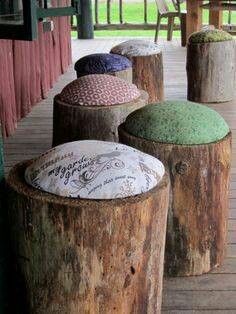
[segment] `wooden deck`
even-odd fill
[[[231,127],[233,134],[233,151],[232,174],[230,193],[230,207],[228,249],[227,257],[224,267],[220,268],[209,274],[197,277],[170,279],[165,280],[163,298],[163,313],[178,314],[202,313],[206,314],[215,313],[236,313],[236,143],[235,139],[236,127],[236,98],[233,102],[218,104],[213,104],[210,106],[222,114]],[[76,77],[72,65],[69,70],[56,84],[53,90],[49,92],[48,98],[35,107],[31,114],[20,122],[17,130],[14,135],[6,140],[5,145],[5,157],[6,173],[17,162],[34,157],[50,148],[52,135],[52,109],[53,97],[69,82]],[[186,99],[185,48],[181,48],[178,39],[170,43],[163,41],[160,43],[164,56],[165,80],[165,94],[167,99]],[[84,41],[73,40],[72,44],[73,48],[73,61],[80,57],[89,53],[100,52],[107,52],[114,45],[122,41],[122,39],[100,39],[96,40],[82,40]]]

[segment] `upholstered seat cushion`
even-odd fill
[[[149,105],[130,114],[127,118],[125,124],[125,129],[131,134],[149,140],[166,143],[181,144],[191,145],[198,144],[206,144],[220,140],[226,136],[229,132],[229,128],[224,119],[215,111],[203,105],[186,101],[167,101],[157,104]]]
[[[123,56],[115,54],[107,53],[96,53],[98,54],[94,54],[88,55],[78,60],[75,64],[75,69],[77,73],[77,77],[80,77],[85,75],[94,74],[99,74],[112,73],[125,70],[132,67],[132,62],[131,64],[130,60]]]
[[[73,81],[65,87],[62,91],[60,95],[60,100],[64,102],[72,105],[85,106],[106,106],[117,105],[130,102],[140,97],[140,92],[135,85],[116,77],[110,75],[95,74],[91,75],[84,76]]]
[[[228,33],[222,30],[215,29],[212,29],[208,30],[204,30],[197,32],[193,33],[189,38],[189,43],[202,43],[219,42],[233,40],[233,36],[232,36]]]
[[[146,56],[161,53],[160,49],[158,45],[150,41],[146,40],[128,40],[116,46],[111,49],[111,53],[118,54],[125,56],[129,58],[140,56]]]
[[[122,198],[143,193],[151,189],[157,185],[164,175],[164,166],[159,160],[130,147],[116,143],[97,141],[79,141],[61,145],[52,149],[40,157],[34,160],[30,166],[26,169],[25,176],[26,182],[32,186],[47,192],[61,196],[76,198],[95,199],[109,199]]]

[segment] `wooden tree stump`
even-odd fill
[[[124,99],[128,96],[128,101],[118,104],[119,100],[117,100],[115,95],[120,92],[117,87],[121,80],[110,77],[112,76],[99,75],[99,76],[103,82],[108,76],[114,84],[107,86],[108,92],[103,87],[103,95],[108,101],[107,105],[102,105],[104,99],[100,100],[89,94],[89,103],[86,105],[78,105],[75,100],[74,94],[69,92],[69,96],[63,102],[61,94],[56,96],[54,100],[53,129],[53,146],[72,141],[79,140],[93,139],[118,142],[118,134],[117,130],[119,126],[131,112],[146,105],[148,101],[148,96],[146,92],[137,90],[137,88],[129,84],[122,92],[124,95]],[[111,92],[111,99],[109,93],[115,87],[114,92]],[[75,93],[81,93],[76,89]],[[94,106],[94,101],[98,102]],[[97,82],[94,86],[98,86]],[[93,89],[89,86],[89,90]],[[101,105],[96,105],[101,102]],[[84,76],[80,80],[85,78]],[[124,84],[128,84],[125,81]]]
[[[130,40],[113,47],[111,51],[112,53],[124,55],[132,61],[133,71],[133,82],[138,88],[146,91],[149,95],[149,103],[161,101],[164,99],[164,89],[163,66],[163,62],[162,53],[157,45],[153,43],[147,41],[141,40]]]
[[[25,182],[24,175],[28,162],[19,164],[12,169],[8,179],[9,197],[11,201],[9,210],[11,221],[14,249],[17,258],[16,262],[23,285],[20,291],[26,291],[27,306],[23,313],[42,314],[57,314],[100,313],[106,314],[115,313],[160,313],[161,303],[164,249],[168,200],[168,175],[164,176],[160,184],[148,192],[137,196],[121,199],[101,201],[63,198],[33,188]]]
[[[188,88],[187,96],[188,100],[207,103],[216,102],[224,102],[232,100],[234,98],[235,88],[236,54],[236,48],[234,39],[215,42],[191,42],[191,36],[187,48],[187,66]],[[206,30],[199,33],[206,33],[215,32],[218,30]],[[231,36],[228,33],[227,36]]]
[[[105,74],[112,75],[125,80],[132,83],[132,65],[131,61],[127,58],[123,56],[115,54],[107,53],[98,53],[94,54],[88,55],[78,60],[75,64],[75,70],[77,74],[77,78],[87,75],[94,74]]]
[[[171,183],[170,201],[168,217],[167,234],[165,257],[165,271],[168,276],[186,276],[199,275],[208,272],[218,266],[222,265],[224,259],[227,242],[228,198],[231,152],[231,133],[218,141],[207,144],[199,145],[182,145],[160,142],[135,136],[128,132],[124,123],[119,128],[119,138],[121,143],[134,147],[159,159],[163,162],[169,172]],[[136,115],[136,124],[140,123]]]

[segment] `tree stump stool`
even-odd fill
[[[48,152],[32,163],[32,161],[19,164],[11,170],[8,180],[9,196],[11,200],[9,211],[13,238],[13,246],[22,283],[21,291],[25,291],[28,308],[24,313],[53,314],[100,313],[104,314],[117,313],[160,313],[161,305],[164,251],[169,188],[168,175],[164,174],[164,165],[155,158],[134,150],[129,147],[115,143],[92,141],[82,141],[78,146],[77,142],[65,144]]]
[[[167,231],[167,240],[165,256],[165,272],[171,276],[186,276],[203,274],[222,264],[224,258],[227,241],[228,193],[231,153],[231,133],[226,123],[218,113],[202,105],[189,102],[172,101],[147,106],[134,112],[126,118],[126,122],[119,127],[119,136],[121,142],[139,149],[160,159],[169,171],[171,183],[171,190]]]
[[[236,49],[235,42],[231,35],[221,30],[206,30],[191,34],[187,47],[187,60],[188,94],[187,98],[192,101],[208,103],[215,102],[224,102],[232,100],[234,98],[235,88],[236,54]]]
[[[159,48],[157,44],[148,41],[142,40],[129,40],[118,45],[112,48],[111,52],[117,54],[124,55],[132,61],[133,71],[133,82],[138,88],[146,91],[149,95],[149,102],[163,101],[164,97],[164,90],[163,67],[163,62],[162,53]]]
[[[57,95],[54,99],[53,130],[53,146],[59,145],[70,141],[92,139],[111,141],[118,141],[118,134],[117,130],[119,126],[131,112],[147,104],[148,100],[148,96],[146,92],[138,90],[136,86],[118,78],[108,75],[88,75],[80,78],[67,85],[62,91],[61,94]]]
[[[78,60],[75,64],[75,70],[77,74],[77,78],[87,75],[94,74],[106,74],[115,76],[125,80],[132,83],[132,65],[131,61],[127,58],[123,56],[115,54],[107,53],[98,53],[94,54],[88,55]]]

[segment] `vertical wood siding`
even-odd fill
[[[53,32],[49,32],[43,33],[42,23],[39,23],[39,36],[37,40],[32,42],[20,41],[0,40],[0,120],[2,123],[2,131],[4,136],[10,135],[16,128],[17,121],[29,113],[32,107],[43,98],[46,98],[48,90],[52,87],[58,76],[65,72],[71,62],[71,47],[70,22],[68,17],[61,17],[59,18],[53,18],[54,22],[54,28]]]

